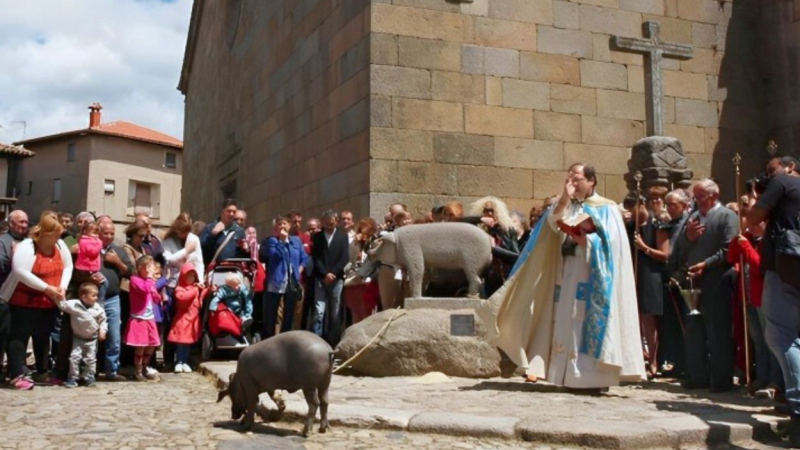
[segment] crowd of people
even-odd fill
[[[466,206],[456,202],[432,208],[428,214],[415,218],[404,204],[392,204],[381,223],[367,217],[357,220],[350,211],[327,211],[304,222],[302,213],[294,210],[273,219],[269,236],[259,242],[257,228],[248,225],[246,212],[232,198],[224,201],[219,217],[207,224],[181,213],[162,236],[157,236],[147,215],[140,215],[125,229],[124,244],[115,243],[115,225],[109,216],[45,212],[31,229],[25,211],[12,211],[0,239],[0,352],[7,352],[7,378],[14,389],[30,390],[36,382],[94,386],[98,371],[109,381],[123,381],[122,366],[133,367],[132,377],[139,380],[157,379],[157,369],[190,372],[190,350],[201,339],[203,299],[210,298],[209,311],[231,311],[255,341],[294,329],[309,329],[336,346],[346,327],[380,310],[402,306],[404,286],[402,268],[368,261],[369,244],[383,233],[423,223],[458,221],[472,223],[486,231],[493,244],[493,262],[486,272],[481,296],[489,298],[506,283],[532,235],[537,237],[546,217],[575,203],[575,189],[587,191],[581,202],[592,196],[596,180],[593,167],[581,164],[561,196],[555,196],[527,212],[511,211],[500,198],[486,197]],[[795,158],[783,157],[770,160],[765,176],[748,184],[746,195],[733,204],[721,205],[719,186],[711,179],[700,180],[687,189],[651,188],[638,196],[631,194],[618,205],[634,260],[642,352],[648,377],[679,376],[685,388],[706,388],[715,393],[734,389],[734,379],[754,379],[750,387],[755,394],[787,404],[787,411],[800,416],[800,312],[797,257],[800,253],[800,174]],[[258,262],[248,278],[230,274],[220,286],[206,285],[208,267],[240,258]],[[467,284],[455,274],[433,274],[425,290],[430,295],[459,295]],[[30,340],[35,362],[33,372],[26,364]],[[699,305],[688,305],[686,295],[699,295]],[[744,357],[746,346],[753,349],[749,367]],[[163,356],[159,365],[153,357],[160,348]]]
[[[99,371],[106,381],[157,379],[158,369],[191,372],[190,350],[201,339],[203,299],[209,298],[208,311],[232,310],[252,342],[294,329],[308,329],[336,345],[347,325],[357,322],[382,309],[401,306],[404,295],[401,268],[366,264],[369,244],[382,233],[413,224],[450,220],[473,220],[494,238],[501,259],[489,272],[486,295],[501,285],[528,227],[528,218],[518,212],[510,214],[501,200],[489,196],[471,206],[476,215],[465,219],[462,205],[451,203],[415,220],[404,205],[394,204],[381,224],[368,217],[356,221],[351,211],[329,211],[305,221],[297,210],[275,218],[269,236],[259,243],[257,228],[247,225],[247,213],[232,199],[225,200],[218,218],[210,223],[194,221],[188,213],[179,214],[162,236],[156,235],[149,216],[140,213],[117,240],[115,223],[106,215],[45,211],[31,228],[25,211],[14,210],[0,228],[0,362],[8,353],[4,376],[13,389],[30,390],[36,383],[95,386]],[[248,278],[231,274],[218,286],[206,286],[206,272],[213,265],[240,258],[256,261],[256,269]],[[29,342],[33,349],[33,368],[27,366]],[[530,221],[535,221],[542,209],[533,209]],[[389,281],[381,292],[378,280]],[[156,362],[156,350],[161,350],[162,358]]]

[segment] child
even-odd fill
[[[103,244],[99,236],[100,232],[100,226],[95,222],[87,222],[83,227],[77,244],[78,250],[78,255],[74,266],[73,277],[72,281],[78,284],[85,282],[92,281],[92,276],[101,272],[103,258],[102,254]],[[98,298],[104,300],[109,281],[103,279],[102,283],[98,283]]]
[[[143,367],[147,365],[161,342],[155,320],[155,303],[161,303],[161,297],[156,288],[155,276],[156,266],[152,256],[141,256],[136,263],[136,274],[130,277],[130,315],[125,334],[125,342],[130,346],[135,347],[134,363],[135,367],[135,376],[138,381],[157,380],[159,376],[150,372],[143,374]]]
[[[198,282],[196,270],[192,264],[187,262],[182,266],[177,286],[174,291],[175,315],[168,337],[168,341],[176,345],[176,360],[174,369],[175,373],[192,373],[189,363],[190,347],[200,339],[201,333],[200,311],[202,302],[201,288]]]
[[[260,259],[260,245],[257,239],[257,231],[255,227],[248,227],[245,231],[245,240],[247,245],[247,249],[250,253],[250,258],[256,262],[256,272],[254,278],[250,295],[253,302],[253,327],[260,340],[260,331],[262,327],[264,294],[266,281],[266,272],[264,263]]]
[[[257,231],[255,227],[248,227],[245,231],[245,240],[247,249],[250,254],[250,258],[254,260],[258,260],[259,246],[257,239]]]
[[[763,239],[766,229],[766,224],[762,223],[755,227],[747,226],[745,233],[730,241],[728,256],[728,262],[732,265],[737,265],[742,257],[748,271],[739,270],[739,276],[745,275],[745,284],[748,294],[748,328],[755,352],[756,378],[752,386],[756,398],[774,398],[777,393],[782,391],[783,383],[782,373],[774,354],[768,348],[764,334],[766,320],[762,307],[762,293],[764,289],[764,279],[761,264],[760,252],[763,246]],[[741,303],[737,309],[741,310]]]
[[[70,322],[73,333],[72,350],[70,355],[69,374],[65,386],[69,388],[76,388],[81,361],[85,365],[81,378],[85,381],[85,387],[96,387],[95,379],[97,346],[98,340],[104,341],[106,337],[108,326],[104,309],[98,303],[98,288],[93,282],[85,282],[80,285],[79,292],[79,300],[62,300],[57,304],[60,309],[70,316]]]
[[[241,275],[232,272],[225,276],[225,285],[219,287],[215,293],[213,298],[209,306],[209,311],[216,311],[219,302],[223,302],[231,311],[242,319],[242,330],[248,328],[252,322],[252,300],[248,289],[243,283]]]

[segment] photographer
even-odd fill
[[[750,226],[755,227],[767,220],[768,225],[761,257],[765,284],[762,307],[767,320],[765,334],[768,345],[777,358],[783,372],[786,385],[786,395],[791,411],[793,426],[790,438],[793,447],[800,448],[800,366],[800,338],[800,286],[797,275],[800,270],[800,175],[796,172],[797,162],[792,157],[772,158],[766,170],[771,178],[747,218]]]

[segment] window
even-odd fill
[[[127,213],[128,216],[134,216],[138,214],[147,214],[154,219],[159,217],[160,207],[160,185],[131,180],[129,183]]]
[[[165,166],[166,168],[175,169],[177,165],[177,157],[176,153],[167,152],[166,154],[165,161]]]
[[[104,179],[104,193],[107,195],[114,195],[115,191],[115,181],[106,179],[105,181]]]
[[[60,202],[61,190],[61,179],[54,179],[53,190],[53,198],[52,203],[56,203]]]
[[[70,143],[68,144],[67,153],[67,162],[74,162],[76,154],[75,153],[75,145],[74,143]]]
[[[137,183],[135,188],[133,201],[134,203],[134,215],[144,213],[150,215],[151,213],[151,189],[149,184]]]
[[[27,187],[27,195],[32,195],[32,190],[33,182],[31,181],[29,181]]]

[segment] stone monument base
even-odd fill
[[[450,311],[457,310],[475,310],[484,304],[485,300],[474,298],[442,297],[416,297],[412,298],[406,298],[404,302],[404,308],[407,310],[427,309],[446,310]]]
[[[433,372],[441,372],[449,376],[477,378],[488,378],[500,375],[500,356],[498,350],[486,340],[486,330],[473,308],[451,309],[418,309],[408,309],[396,317],[381,338],[350,364],[350,368],[357,373],[368,376],[418,376]],[[380,330],[396,312],[389,310],[371,316],[347,329],[344,337],[336,349],[337,357],[345,361],[362,349]],[[452,299],[479,302],[483,300],[461,299]],[[424,299],[437,302],[443,299]],[[471,329],[472,333],[463,333],[467,329]]]

